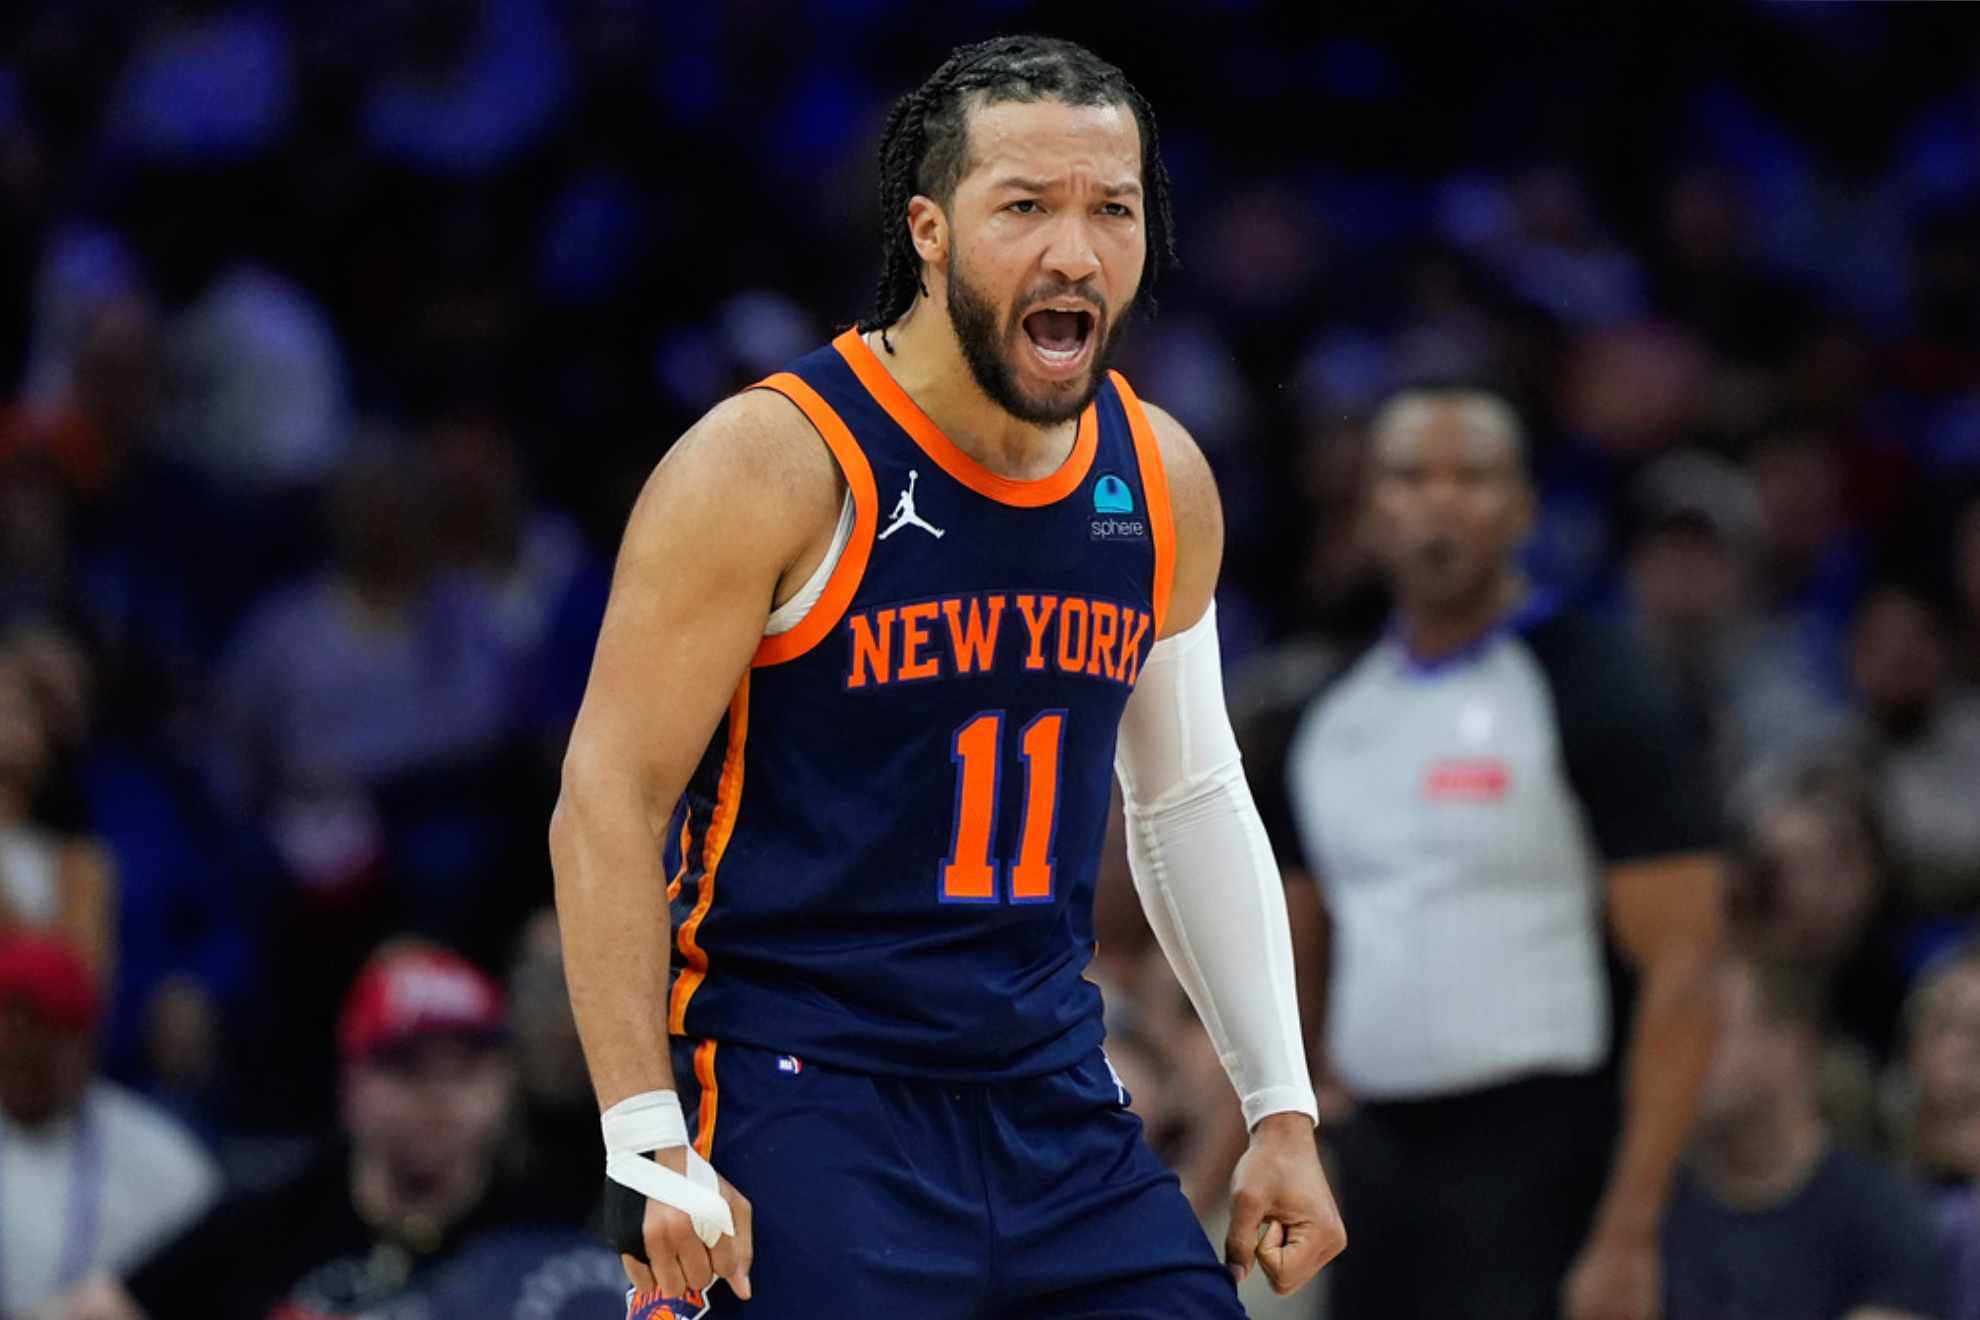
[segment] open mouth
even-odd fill
[[[1042,308],[1026,315],[1021,323],[1036,357],[1049,374],[1069,374],[1083,367],[1090,351],[1097,326],[1097,317],[1092,311],[1078,308]]]

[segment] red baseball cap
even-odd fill
[[[79,953],[63,940],[42,933],[16,932],[0,935],[0,1001],[21,1000],[49,1026],[78,1034],[93,1029],[101,1016],[102,1000],[94,979]]]
[[[357,976],[346,998],[338,1029],[339,1050],[347,1062],[377,1057],[429,1037],[450,1036],[494,1041],[506,1033],[506,1016],[502,993],[494,981],[468,961],[448,951],[430,947],[400,948],[375,956]]]

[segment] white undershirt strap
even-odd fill
[[[856,511],[852,495],[849,489],[843,498],[838,522],[827,552],[799,591],[770,614],[762,635],[768,637],[783,634],[798,626],[822,596],[834,571],[850,543],[856,524]]]

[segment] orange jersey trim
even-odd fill
[[[743,784],[744,750],[747,733],[749,682],[746,672],[728,709],[728,739],[714,806],[704,843],[704,863],[695,906],[678,931],[676,943],[684,964],[672,990],[668,1026],[672,1034],[685,1034],[685,1015],[690,999],[706,977],[709,959],[697,940],[699,930],[713,902],[719,866],[736,824]]]
[[[694,1142],[694,1150],[705,1160],[712,1160],[712,1149],[719,1104],[719,1091],[715,1067],[715,1058],[718,1042],[712,1038],[699,1043],[694,1053],[694,1072],[700,1087],[697,1132]]]
[[[1157,438],[1145,410],[1124,377],[1118,372],[1110,372],[1130,427],[1149,513],[1155,561],[1154,570],[1153,605],[1155,638],[1163,637],[1174,578],[1176,555],[1176,539],[1169,488]]]
[[[803,379],[791,373],[777,373],[752,386],[778,392],[799,408],[824,440],[844,474],[854,502],[855,520],[852,537],[828,578],[824,592],[794,628],[762,640],[750,664],[754,667],[783,663],[803,655],[824,639],[843,616],[863,578],[875,538],[878,520],[876,487],[866,456],[842,419]]]
[[[667,886],[666,893],[666,901],[670,904],[677,899],[689,867],[689,855],[691,832],[691,808],[683,811],[683,823],[680,836],[681,864]]]
[[[983,496],[1013,507],[1039,507],[1059,501],[1077,489],[1090,471],[1098,446],[1097,409],[1090,404],[1080,417],[1072,451],[1056,472],[1035,480],[1017,480],[994,473],[956,446],[910,397],[855,330],[848,330],[833,341],[833,347],[846,361],[869,394],[936,464],[954,479]]]

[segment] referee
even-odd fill
[[[1702,768],[1689,752],[1672,702],[1622,635],[1536,598],[1514,563],[1535,511],[1518,418],[1501,395],[1467,384],[1410,387],[1389,399],[1372,420],[1367,531],[1397,603],[1390,629],[1305,706],[1284,753],[1285,810],[1316,884],[1314,1022],[1324,1021],[1322,1081],[1353,1106],[1335,1134],[1341,1203],[1356,1245],[1333,1266],[1333,1320],[1652,1320],[1661,1313],[1658,1228],[1717,1030],[1714,965],[1722,949],[1722,879]]]

